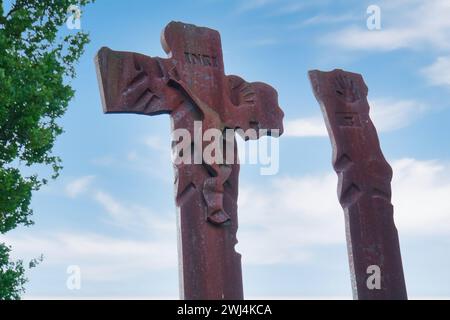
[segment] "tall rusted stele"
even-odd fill
[[[277,93],[272,87],[263,83],[249,83],[237,76],[225,76],[220,37],[218,31],[179,22],[170,22],[162,32],[161,43],[169,59],[151,57],[136,53],[114,51],[103,47],[95,57],[104,113],[133,113],[145,115],[170,114],[174,136],[177,129],[187,130],[192,138],[200,134],[200,143],[192,143],[192,152],[189,161],[185,161],[186,154],[175,149],[175,192],[178,211],[180,284],[181,297],[185,299],[243,299],[241,256],[235,252],[236,234],[238,226],[237,211],[238,183],[239,167],[234,132],[231,139],[224,136],[222,155],[223,159],[232,155],[232,164],[219,162],[205,163],[201,150],[206,146],[201,134],[210,129],[217,129],[222,132],[228,129],[256,129],[259,134],[245,138],[255,139],[275,132],[282,133],[283,111],[279,108]],[[173,137],[173,146],[177,144],[178,137]],[[201,123],[200,129],[195,125]]]
[[[321,107],[333,148],[333,166],[338,175],[338,196],[345,215],[347,245],[350,265],[353,294],[355,299],[407,299],[407,295],[404,277],[397,230],[394,224],[391,200],[391,190],[392,170],[382,154],[376,130],[369,116],[369,105],[367,99],[368,90],[361,75],[340,70],[325,72],[315,70],[308,72],[314,93]]]

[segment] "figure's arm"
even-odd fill
[[[216,128],[222,130],[224,125],[220,116],[213,108],[203,101],[198,96],[183,80],[179,79],[176,66],[173,66],[168,72],[169,84],[178,88],[199,108],[203,115],[205,123],[208,127]]]
[[[96,55],[95,60],[104,113],[135,113],[148,115],[152,115],[171,112],[182,102],[182,98],[178,92],[167,85],[167,79],[164,68],[162,64],[163,59],[153,58],[137,53],[114,51],[104,47]]]
[[[249,83],[237,76],[231,75],[227,77],[230,90],[230,99],[229,114],[226,120],[228,127],[238,127],[244,130],[253,129],[257,130],[257,137],[248,137],[251,139],[259,138],[262,129],[267,130],[265,134],[269,135],[275,131],[272,130],[279,130],[279,135],[283,134],[283,122],[284,114],[278,103],[278,95],[276,90],[269,85],[261,82],[257,82]]]

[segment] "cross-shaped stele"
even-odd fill
[[[283,113],[278,104],[277,92],[266,83],[248,83],[237,76],[225,76],[220,36],[216,30],[172,21],[163,30],[161,43],[169,58],[154,58],[135,53],[114,51],[103,47],[95,57],[104,113],[132,113],[148,115],[170,114],[173,132],[181,129],[193,136],[199,132],[195,123],[201,121],[202,134],[209,129],[217,129],[223,132],[227,129],[243,129],[239,132],[257,129],[255,135],[246,135],[246,139],[256,139],[263,135],[280,135],[283,130]],[[224,137],[220,159],[228,158],[231,153],[232,162],[205,161],[201,152],[200,163],[194,159],[207,142],[192,143],[192,150],[187,161],[179,161],[186,158],[185,150],[175,150],[174,155],[176,202],[178,208],[180,283],[181,296],[185,299],[243,299],[241,256],[235,251],[237,227],[237,203],[239,166],[234,133],[231,138]],[[173,140],[173,146],[179,142]]]

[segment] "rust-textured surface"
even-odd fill
[[[361,75],[340,70],[325,72],[315,70],[308,72],[314,93],[321,107],[332,144],[333,154],[333,166],[338,175],[338,196],[345,215],[347,244],[351,273],[354,299],[407,299],[406,289],[401,258],[398,235],[393,218],[393,207],[391,203],[391,191],[392,169],[383,156],[376,130],[369,116],[369,105],[367,99],[368,90]],[[374,274],[370,266],[378,266],[381,273],[381,285],[379,289],[373,287],[373,278],[369,277]]]
[[[278,129],[282,132],[283,113],[279,107],[277,93],[272,87],[263,83],[249,83],[237,76],[225,76],[220,37],[218,31],[179,22],[170,22],[162,32],[161,43],[169,58],[151,57],[136,53],[114,51],[103,47],[95,57],[103,105],[104,113],[133,113],[147,115],[170,114],[173,129],[186,129],[194,137],[194,121],[202,121],[202,132],[212,128],[223,130],[227,128],[256,129]],[[243,299],[241,256],[235,252],[236,234],[238,226],[237,207],[239,167],[236,151],[233,164],[227,165],[213,163],[189,164],[175,164],[175,191],[178,210],[179,248],[181,296],[185,299]],[[225,142],[224,157],[228,150]]]

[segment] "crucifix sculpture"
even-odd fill
[[[203,132],[209,129],[217,129],[221,131],[228,129],[257,129],[258,135],[245,137],[254,139],[278,131],[280,135],[283,130],[283,113],[278,104],[277,92],[267,84],[257,82],[249,83],[237,76],[225,76],[220,36],[216,30],[178,22],[170,22],[162,32],[161,43],[169,58],[150,57],[137,53],[113,51],[103,47],[95,57],[104,113],[132,113],[146,115],[171,114],[172,130],[184,129],[194,136],[195,121],[201,121]],[[230,141],[224,138],[223,158],[229,152],[233,152],[233,163],[184,163],[175,161],[175,195],[178,212],[180,287],[181,296],[185,299],[243,299],[241,257],[235,250],[238,223],[237,216],[237,206],[239,166],[235,143],[230,145]],[[202,147],[192,144],[192,150]],[[176,152],[176,157],[184,156]]]
[[[308,72],[314,93],[321,107],[332,144],[333,152],[333,166],[338,175],[338,198],[344,210],[348,251],[354,299],[407,299],[398,235],[393,218],[393,207],[391,203],[391,183],[393,172],[382,153],[376,130],[369,116],[369,105],[367,99],[368,89],[361,75],[340,70],[325,72],[315,70]]]

